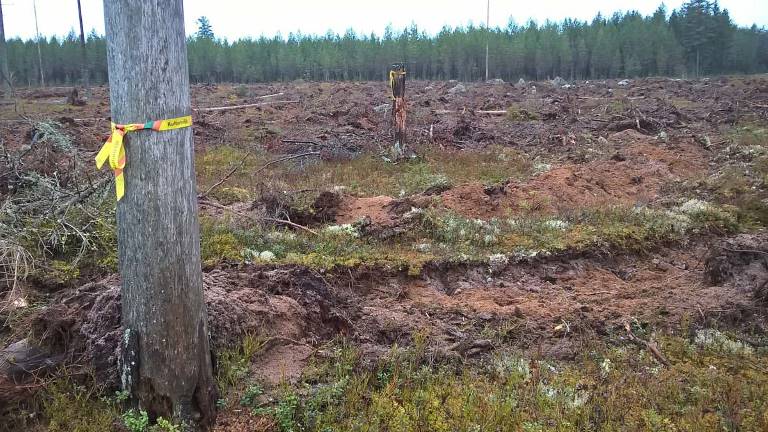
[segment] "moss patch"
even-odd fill
[[[601,431],[634,430],[676,431],[691,430],[764,430],[768,425],[768,377],[760,365],[766,361],[766,353],[743,355],[718,352],[699,347],[683,338],[665,338],[661,344],[673,365],[669,368],[660,367],[648,353],[633,346],[611,348],[605,347],[589,352],[576,362],[564,362],[533,360],[509,351],[500,351],[484,366],[470,368],[459,365],[428,366],[418,343],[408,351],[396,350],[372,372],[360,371],[349,358],[349,350],[340,350],[328,364],[310,369],[301,386],[279,390],[276,405],[253,414],[273,417],[281,430],[329,431],[333,430],[356,431],[386,430],[409,431],[562,431],[585,430]]]

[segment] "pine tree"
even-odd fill
[[[198,30],[196,34],[198,38],[205,39],[214,40],[214,34],[210,23],[207,17],[201,16],[197,21],[198,26]]]

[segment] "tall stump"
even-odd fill
[[[197,196],[195,178],[192,127],[165,131],[136,131],[125,135],[126,165],[124,170],[125,194],[117,206],[119,265],[122,283],[122,323],[124,330],[121,370],[124,386],[141,408],[151,414],[208,428],[215,420],[216,385],[213,376],[202,284]],[[140,123],[186,116],[191,114],[186,41],[182,0],[104,0],[104,7],[112,120],[116,123]]]
[[[397,160],[405,157],[406,149],[406,102],[405,98],[406,80],[406,69],[404,64],[398,63],[394,63],[390,72],[390,82],[391,95],[393,102],[392,112],[395,131],[394,143],[392,150],[392,155],[393,159]]]

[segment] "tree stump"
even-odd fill
[[[405,157],[406,149],[406,102],[405,98],[406,80],[406,73],[405,64],[397,63],[392,65],[389,82],[391,91],[391,96],[393,100],[392,113],[395,130],[395,138],[392,150],[392,155],[393,159],[398,160]]]

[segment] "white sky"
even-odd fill
[[[392,24],[397,31],[414,22],[429,33],[437,33],[443,25],[453,26],[484,23],[486,15],[486,0],[407,0],[398,2],[375,0],[184,0],[185,16],[187,34],[196,32],[196,18],[204,15],[209,18],[216,36],[232,40],[243,37],[271,36],[279,32],[285,37],[292,31],[300,30],[305,34],[323,34],[329,29],[340,34],[351,27],[358,33],[381,35],[387,24]],[[531,18],[540,23],[549,18],[558,21],[568,17],[589,21],[598,11],[609,17],[616,10],[639,10],[643,15],[651,14],[662,0],[491,0],[491,27],[505,26],[511,16],[519,25]],[[76,0],[36,0],[40,32],[45,35],[63,35],[78,27]],[[32,0],[1,0],[3,5],[6,37],[34,38],[35,30]],[[757,25],[768,27],[768,0],[720,0],[721,8],[727,8],[734,22],[741,26]],[[86,32],[93,28],[100,34],[104,33],[102,0],[81,0]],[[680,6],[684,0],[666,0],[668,11]]]

